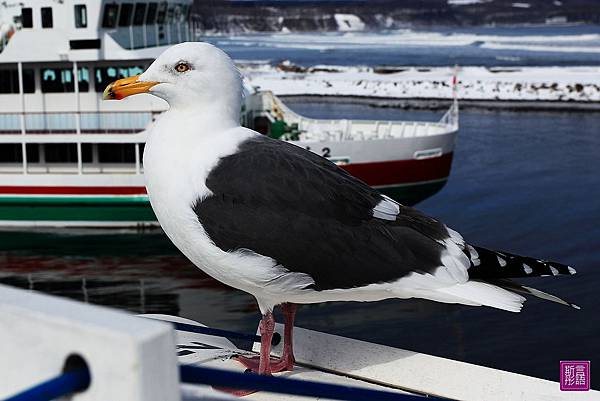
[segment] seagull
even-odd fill
[[[460,234],[436,219],[403,205],[380,193],[327,159],[288,142],[273,139],[240,125],[242,94],[242,77],[228,55],[216,47],[203,42],[188,42],[169,47],[140,75],[118,80],[106,87],[103,99],[122,99],[135,94],[147,93],[163,99],[171,106],[149,127],[143,162],[147,191],[153,209],[165,233],[184,255],[207,274],[227,285],[252,294],[256,298],[262,317],[259,326],[261,344],[259,357],[240,357],[240,362],[252,370],[264,375],[294,369],[292,337],[296,305],[334,301],[375,301],[392,298],[420,298],[439,302],[491,307],[512,312],[520,312],[527,294],[577,308],[563,299],[514,282],[512,278],[567,275],[576,273],[572,267],[549,261],[490,250],[467,243]],[[281,357],[272,361],[270,355],[274,324],[273,309],[281,304],[285,316],[284,349]]]

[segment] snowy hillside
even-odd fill
[[[285,63],[277,67],[253,65],[240,66],[249,86],[273,91],[277,95],[312,95],[357,96],[402,99],[448,99],[452,97],[452,79],[454,68],[384,68],[317,66],[306,69]],[[466,67],[459,70],[457,90],[460,99],[485,100],[592,102],[600,102],[600,67],[536,67],[487,69],[482,67]]]

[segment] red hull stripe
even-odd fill
[[[0,194],[23,195],[145,195],[146,191],[145,187],[132,187],[123,186],[121,187],[87,186],[5,186],[0,186]]]
[[[349,164],[341,167],[372,186],[398,185],[443,179],[449,177],[452,159],[452,152],[436,158],[421,160],[407,160]],[[146,195],[146,187],[136,186],[109,187],[97,186],[0,186],[0,194],[5,195],[93,195],[99,196],[104,195],[108,196],[119,195]]]
[[[398,185],[399,184],[414,183],[444,179],[449,176],[452,162],[453,153],[448,153],[439,157],[420,160],[405,160],[349,164],[342,167],[350,173],[372,186]]]

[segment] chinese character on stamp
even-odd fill
[[[590,391],[590,361],[560,361],[560,391]]]

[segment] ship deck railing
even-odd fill
[[[146,129],[161,111],[99,111],[85,112],[0,112],[0,145],[9,144],[20,146],[20,157],[13,162],[3,161],[0,165],[0,174],[143,174],[142,160],[143,148],[146,138]],[[131,144],[134,148],[134,160],[119,163],[101,162],[97,160],[85,161],[83,155],[83,147],[88,144],[94,145],[103,144]],[[76,156],[70,161],[55,163],[42,160],[28,160],[28,147],[43,144],[70,144],[76,146]]]
[[[68,163],[36,163],[28,162],[26,168],[25,172],[22,163],[0,163],[0,174],[56,174],[64,175],[69,174],[73,175],[80,174],[119,174],[134,175],[143,173],[143,167],[141,164],[137,167],[135,163],[82,163],[81,169],[77,166],[76,162]]]
[[[153,119],[157,112],[147,111],[84,111],[80,112],[0,112],[0,134],[4,135],[17,134],[128,134],[142,132]]]
[[[423,137],[448,134],[458,130],[458,104],[455,99],[450,107],[438,122],[420,121],[388,120],[332,119],[318,119],[306,117],[295,112],[288,107],[275,95],[271,91],[257,92],[254,96],[259,96],[263,111],[259,114],[272,119],[280,119],[285,121],[287,125],[296,124],[301,134],[300,139],[306,141],[336,141],[393,139]]]

